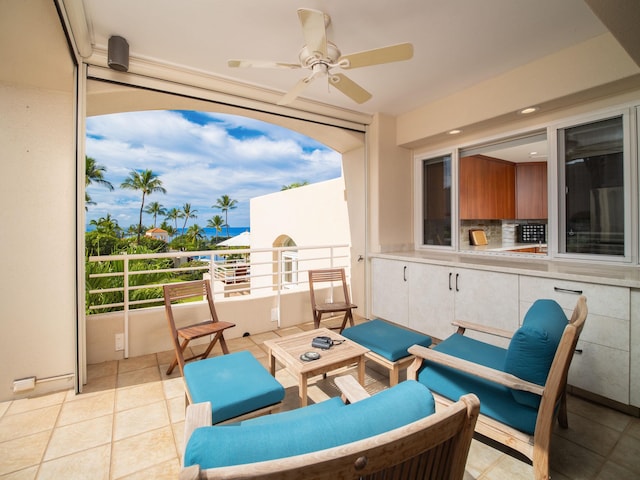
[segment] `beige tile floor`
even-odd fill
[[[172,351],[88,366],[88,383],[80,396],[69,390],[36,398],[0,403],[0,479],[116,479],[177,478],[180,467],[185,406],[182,380],[177,372],[168,377],[164,374],[172,356]],[[551,463],[553,480],[604,479],[640,479],[640,419],[571,396],[568,403],[570,426],[568,430],[557,429],[554,435]],[[474,439],[467,464],[466,480],[532,479],[532,467],[526,462]],[[267,366],[267,356],[262,344],[266,339],[310,329],[311,325],[296,327],[228,341],[231,350],[248,349]],[[309,388],[309,398],[316,402],[338,394],[331,375],[325,380],[318,377]],[[283,370],[278,370],[277,377],[286,388],[285,409],[297,408],[297,381]],[[388,386],[388,378],[384,372],[367,367],[366,388],[372,393]]]

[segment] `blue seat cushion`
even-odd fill
[[[187,363],[184,369],[184,379],[191,396],[193,403],[212,402],[212,420],[214,424],[271,405],[281,402],[285,393],[282,386],[262,365],[249,351],[241,351],[234,353],[213,357],[198,361]]]
[[[407,381],[353,404],[340,406],[333,400],[289,412],[280,413],[234,425],[202,427],[194,431],[186,447],[184,462],[185,466],[197,464],[203,469],[251,463],[293,456],[334,447],[386,432],[418,420],[435,412],[435,401],[427,388],[415,381]]]
[[[552,300],[542,299],[535,301],[526,314],[521,327],[516,331],[511,340],[505,358],[504,371],[525,380],[543,386],[546,382],[547,377],[557,349],[568,320],[559,304]],[[515,390],[512,390],[512,395],[517,402],[530,406],[537,409],[540,403],[541,397],[532,393]]]
[[[461,396],[467,393],[475,393],[480,400],[480,410],[482,414],[529,434],[533,434],[537,416],[537,409],[516,402],[509,388],[454,369],[429,362],[425,362],[418,374],[418,381],[426,386],[432,391],[452,400],[456,400]],[[458,334],[454,334],[433,348],[438,351],[498,370],[502,370],[507,350]]]
[[[400,327],[378,319],[375,319],[346,329],[342,333],[343,336],[365,347],[391,361],[395,361],[408,356],[408,348],[415,344],[427,347],[431,345],[432,341],[431,337]]]

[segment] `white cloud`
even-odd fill
[[[245,227],[249,225],[249,199],[277,191],[285,184],[306,181],[313,183],[339,177],[341,173],[341,158],[340,154],[301,134],[273,125],[243,117],[197,112],[197,120],[188,113],[165,111],[146,111],[91,117],[87,119],[86,153],[107,169],[105,176],[115,187],[113,193],[98,185],[90,185],[87,191],[96,205],[90,205],[87,214],[87,222],[110,213],[124,229],[138,222],[141,194],[135,191],[120,189],[120,185],[132,170],[150,169],[160,178],[168,194],[155,193],[147,197],[145,204],[156,201],[168,209],[189,203],[198,211],[197,219],[188,221],[205,227],[208,219],[221,212],[211,207],[221,195],[225,194],[238,201],[237,208],[229,212],[229,222],[231,227]],[[151,225],[152,217],[144,213],[143,221]]]

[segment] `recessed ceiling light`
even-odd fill
[[[453,129],[448,132],[448,134],[453,135],[459,134],[463,131],[459,129]]]
[[[538,109],[538,107],[528,107],[519,111],[520,114],[524,114],[524,115],[533,113],[537,111]]]

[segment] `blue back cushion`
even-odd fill
[[[567,317],[558,303],[548,299],[540,299],[533,304],[526,314],[522,325],[515,333],[512,338],[505,357],[504,371],[525,380],[541,385],[545,384],[554,357],[565,327],[568,323]],[[517,402],[537,409],[540,402],[540,396],[527,392],[512,390],[512,395]]]
[[[184,461],[185,466],[197,464],[203,469],[251,463],[293,456],[338,446],[389,431],[421,419],[435,412],[435,402],[429,390],[418,382],[407,381],[348,406],[336,406],[329,413],[326,408],[301,408],[290,414],[286,412],[270,415],[268,420],[245,421],[240,424],[197,428],[193,433],[187,445]]]

